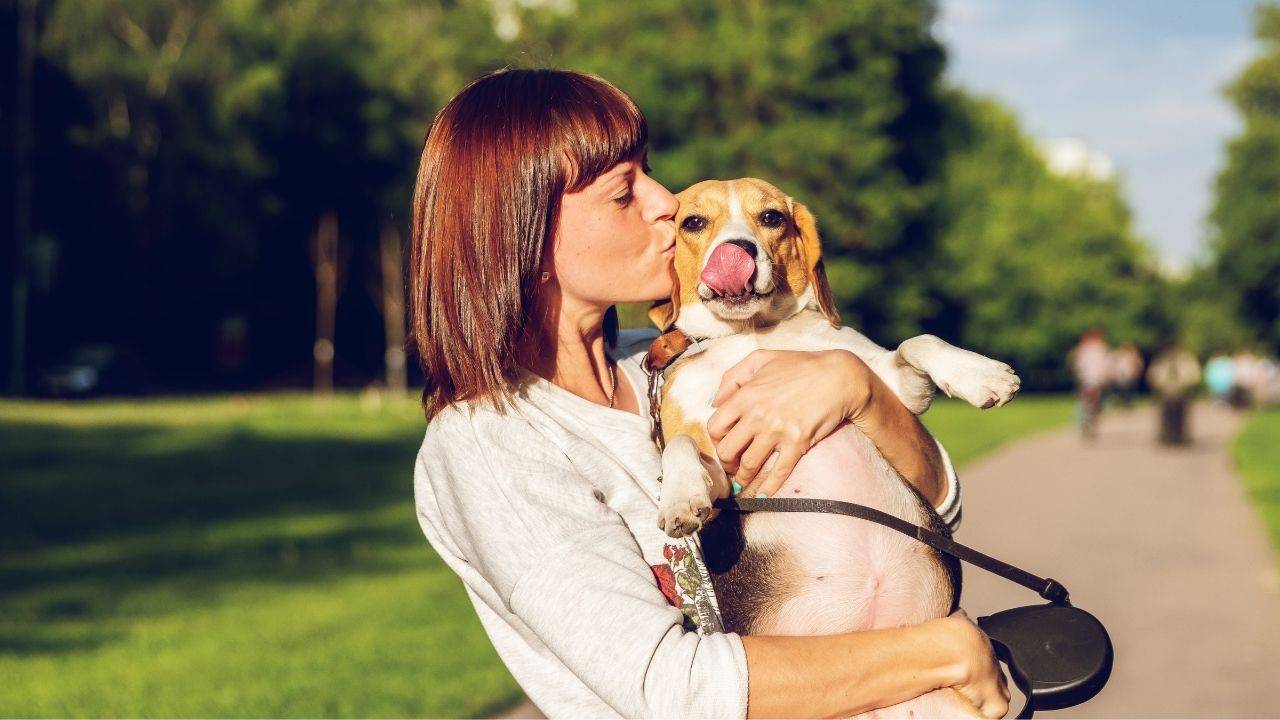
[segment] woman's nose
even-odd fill
[[[647,208],[649,216],[648,221],[655,222],[674,219],[679,203],[678,199],[661,184],[650,178],[646,178],[652,184],[652,196],[647,204]]]

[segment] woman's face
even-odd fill
[[[580,191],[562,195],[559,222],[551,253],[552,269],[564,300],[570,298],[603,307],[621,302],[651,301],[670,297],[673,287],[671,268],[676,236],[674,221],[678,201],[668,190],[647,175],[645,163],[639,158],[617,164]]]

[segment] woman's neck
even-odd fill
[[[536,313],[535,316],[544,318],[544,322],[532,328],[517,352],[518,362],[533,373],[582,398],[605,405],[609,404],[610,393],[615,394],[615,405],[622,399],[615,385],[616,372],[611,374],[603,330],[603,321],[607,308],[585,307],[570,307],[564,302],[556,313]]]

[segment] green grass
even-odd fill
[[[1254,412],[1234,442],[1234,455],[1236,464],[1248,491],[1262,515],[1269,531],[1273,546],[1280,551],[1280,407]]]
[[[417,525],[411,498],[412,463],[423,429],[420,411],[410,399],[374,407],[351,395],[319,402],[305,395],[68,404],[0,403],[0,676],[0,716],[478,716],[519,698],[519,690],[488,643],[458,580],[431,551]]]
[[[1070,423],[1076,414],[1076,400],[1070,396],[1048,395],[1043,396],[1021,395],[1005,407],[979,410],[959,401],[944,399],[938,399],[922,418],[926,426],[943,444],[956,467],[960,467],[1011,440]]]
[[[372,405],[351,394],[321,402],[303,394],[73,403],[0,403],[0,716],[482,716],[514,701],[520,692],[489,644],[459,581],[431,550],[418,528],[412,505],[411,466],[423,429],[420,411],[411,399]],[[958,466],[1018,435],[1068,422],[1072,408],[1070,399],[1025,397],[1000,410],[980,411],[952,402],[938,402],[925,421],[942,439]]]

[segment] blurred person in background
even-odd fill
[[[1110,358],[1114,391],[1117,399],[1123,407],[1129,407],[1132,403],[1138,382],[1142,375],[1144,364],[1142,356],[1135,344],[1131,342],[1127,342],[1120,345],[1112,354]]]
[[[1231,405],[1238,409],[1248,409],[1254,406],[1262,392],[1265,379],[1265,370],[1260,357],[1246,349],[1242,349],[1233,357],[1234,367],[1233,387],[1230,396]]]
[[[1096,437],[1098,418],[1100,413],[1103,393],[1112,377],[1112,368],[1111,355],[1102,330],[1093,326],[1084,332],[1079,342],[1069,351],[1068,361],[1077,382],[1079,397],[1079,424],[1083,437],[1091,439]]]
[[[1260,389],[1257,399],[1258,404],[1266,406],[1280,403],[1280,365],[1274,357],[1264,356],[1260,361],[1261,374]]]
[[[1200,365],[1196,358],[1175,339],[1152,361],[1147,376],[1147,382],[1159,395],[1161,406],[1158,439],[1161,444],[1182,445],[1189,441],[1187,430],[1187,414],[1190,398],[1200,381],[1201,376]]]
[[[1207,362],[1204,369],[1204,378],[1205,384],[1213,400],[1223,404],[1227,404],[1235,384],[1235,372],[1233,357],[1220,353],[1212,356]]]

